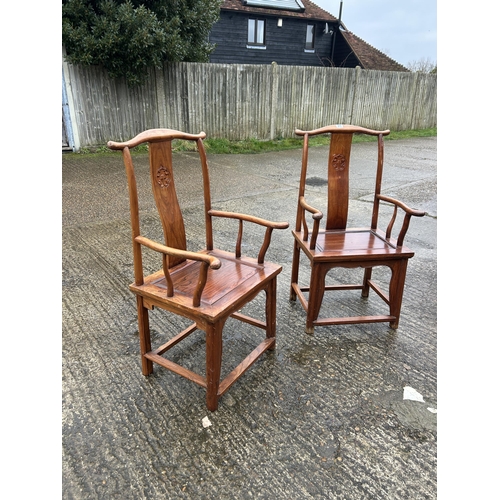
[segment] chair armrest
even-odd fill
[[[289,227],[289,222],[275,222],[245,214],[214,210],[209,210],[208,215],[215,217],[230,218],[239,220],[239,230],[236,245],[235,254],[236,258],[241,258],[241,245],[243,233],[243,222],[245,221],[266,227],[266,232],[263,243],[259,252],[258,259],[258,263],[262,264],[264,262],[265,254],[270,244],[272,232],[275,229],[285,229]]]
[[[169,247],[142,236],[138,236],[134,238],[136,242],[162,254],[162,259],[163,269],[167,285],[167,297],[173,297],[174,293],[174,289],[173,284],[168,267],[168,256],[182,258],[188,260],[192,260],[201,262],[200,273],[198,281],[198,285],[193,296],[193,307],[198,307],[200,304],[201,296],[207,280],[208,272],[208,268],[215,270],[221,268],[221,261],[215,257],[202,253],[192,252]]]
[[[310,246],[309,244],[311,250],[315,249],[316,241],[319,229],[320,220],[323,218],[323,213],[319,210],[307,204],[305,200],[304,196],[299,196],[299,205],[301,209],[300,219],[303,230],[303,241],[307,241],[309,236],[309,230],[306,219],[305,214],[306,211],[312,214],[313,222],[313,228],[311,237]],[[300,231],[300,226],[296,229]]]
[[[397,206],[402,209],[408,214],[412,216],[416,216],[420,217],[425,215],[426,213],[427,212],[423,211],[412,209],[400,201],[396,199],[382,195],[377,195],[378,199],[388,202]]]
[[[409,227],[410,220],[412,216],[420,217],[424,216],[427,212],[418,210],[412,209],[400,201],[396,199],[382,195],[377,195],[377,199],[381,201],[385,201],[394,205],[394,210],[393,215],[387,227],[386,232],[386,240],[390,239],[392,230],[395,222],[398,211],[398,208],[403,210],[405,213],[405,217],[397,239],[397,246],[399,247],[403,245],[403,241]]]

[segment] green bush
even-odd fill
[[[207,62],[214,47],[207,40],[213,24],[219,20],[221,0],[63,0],[62,9],[62,41],[67,53],[67,61],[73,64],[88,65],[103,65],[111,78],[124,77],[131,87],[140,85],[145,82],[150,68],[160,68],[164,61],[178,62],[182,61],[197,62]]]

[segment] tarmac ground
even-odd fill
[[[288,230],[275,231],[266,258],[284,267],[278,278],[276,350],[262,356],[220,400],[217,412],[206,410],[204,389],[156,365],[154,373],[146,378],[141,371],[135,298],[128,288],[133,279],[128,193],[121,154],[89,155],[62,155],[62,495],[63,499],[284,499],[412,499],[437,499],[437,174],[436,137],[386,141],[383,192],[427,213],[423,218],[413,218],[405,242],[416,254],[409,262],[399,329],[392,331],[387,323],[316,327],[314,335],[305,334],[305,314],[299,302],[289,302],[292,239],[301,161],[301,150],[251,155],[209,155],[213,209],[237,211],[291,224]],[[354,144],[352,155],[350,222],[352,226],[370,225],[375,148],[373,143]],[[204,247],[201,192],[192,182],[198,162],[196,153],[175,153],[181,167],[175,171],[177,188],[187,179],[188,187],[180,190],[190,251]],[[258,344],[253,327],[229,320],[224,331],[223,373],[229,371]],[[353,291],[325,297],[321,315],[385,312],[385,306],[373,291],[367,301]],[[189,337],[171,351],[175,361],[193,370],[204,370],[204,339],[202,331]],[[326,146],[311,148],[308,174],[311,204],[318,203],[324,190]],[[182,321],[155,310],[150,314],[153,344],[159,344],[182,329]],[[144,218],[143,233],[161,241],[161,228],[156,220],[154,202],[149,199],[139,207]],[[147,154],[134,155],[140,193],[146,195],[150,192]],[[216,246],[231,250],[236,237],[229,222],[214,226]],[[250,230],[242,252],[253,256],[262,240]],[[258,296],[248,312],[260,311],[264,300]],[[328,279],[343,280],[345,272],[334,271]]]

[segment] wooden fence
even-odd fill
[[[208,137],[241,140],[251,138],[266,140],[278,138],[293,137],[295,128],[311,129],[335,123],[355,124],[376,129],[407,130],[437,127],[437,76],[419,73],[364,70],[360,69],[293,66],[196,63],[166,63],[162,70],[150,70],[148,83],[138,89],[130,89],[123,80],[111,80],[103,68],[75,66],[63,63],[64,80],[70,105],[71,127],[77,148],[102,145],[109,140],[123,141],[148,128],[172,128],[191,133],[206,132]]]

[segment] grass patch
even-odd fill
[[[226,139],[212,138],[207,138],[204,142],[207,153],[216,154],[256,154],[265,152],[280,151],[294,149],[300,149],[302,146],[302,138],[283,138],[267,141],[254,139],[250,139],[241,141],[231,141]],[[396,140],[420,137],[432,137],[437,136],[437,128],[431,128],[427,129],[391,132],[390,136],[385,136],[385,140]],[[196,151],[196,143],[192,141],[173,140],[173,150],[179,152],[192,151]],[[105,146],[100,146],[95,148],[82,148],[78,153],[64,153],[75,155],[99,155],[115,152],[110,150]],[[329,136],[315,136],[310,138],[309,143],[311,147],[325,145],[329,145]],[[377,141],[377,138],[373,136],[364,136],[354,135],[352,143]],[[130,151],[134,154],[141,153],[146,153],[148,149],[147,145],[143,144]]]

